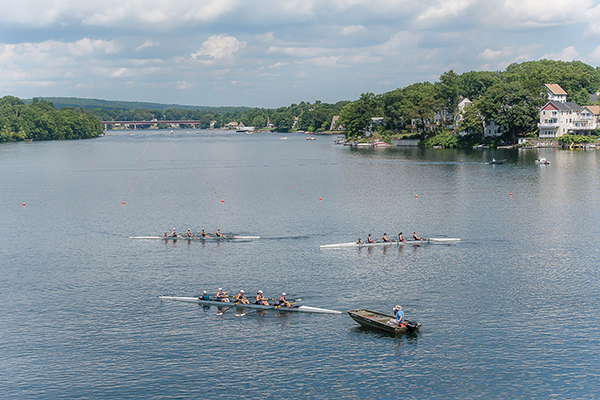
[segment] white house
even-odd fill
[[[497,137],[502,135],[503,133],[500,126],[495,123],[495,121],[491,120],[493,121],[484,121],[484,137]]]
[[[551,84],[545,84],[545,87],[547,91],[549,101],[552,101],[565,103],[567,99],[567,93],[557,84],[553,84],[549,83]]]
[[[579,114],[582,109],[576,103],[570,102],[549,101],[540,111],[540,122],[537,124],[540,131],[539,136],[541,138],[558,138],[566,134],[574,133],[574,121],[580,124],[584,122],[579,115]]]

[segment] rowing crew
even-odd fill
[[[357,244],[361,244],[376,243],[372,238],[372,234],[368,234],[367,241],[365,242],[362,241],[360,237],[359,239],[358,237]],[[380,240],[383,242],[391,242],[391,240],[387,237],[387,233],[384,233]],[[419,237],[415,231],[412,236],[412,240],[416,241],[420,241],[424,239]],[[407,240],[403,238],[403,234],[401,231],[398,235],[398,242],[404,242]]]
[[[268,306],[272,305],[282,307],[290,307],[291,303],[286,300],[286,294],[284,291],[279,299],[277,304],[271,304],[267,301],[270,299],[265,298],[262,290],[258,290],[255,300],[255,304]],[[226,292],[221,288],[219,288],[216,294],[215,299],[212,299],[205,289],[203,293],[199,298],[200,300],[215,301],[225,302],[227,303],[231,302],[228,297]],[[245,296],[244,290],[240,290],[237,295],[233,297],[233,301],[237,304],[250,304],[250,302]]]
[[[176,228],[173,228],[172,233],[169,235],[167,231],[165,231],[163,237],[201,237],[214,236],[210,233],[206,233],[204,228],[203,227],[200,233],[199,236],[194,235],[191,231],[189,227],[186,233],[182,234],[177,234],[176,232]],[[226,237],[220,231],[219,227],[214,235],[215,237]]]

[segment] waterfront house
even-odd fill
[[[549,101],[540,111],[540,120],[538,124],[540,138],[558,138],[566,134],[572,134],[576,131],[584,132],[580,129],[574,129],[574,121],[581,125],[587,120],[587,116],[578,116],[582,109],[575,103],[571,102],[553,101]]]

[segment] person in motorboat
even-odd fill
[[[413,233],[412,239],[414,240],[421,241],[422,239],[417,235],[416,231],[414,232]]]
[[[492,160],[492,163],[495,163],[496,161],[496,160],[494,157]]]
[[[381,238],[382,241],[385,242],[390,242],[390,241],[387,237],[387,233],[384,233],[382,237]]]
[[[279,300],[279,306],[282,307],[290,307],[290,303],[286,300],[286,294],[287,293],[283,292]]]
[[[267,305],[268,307],[269,304],[266,298],[264,297],[263,292],[262,290],[258,290],[256,297],[256,304],[265,305]]]
[[[227,292],[223,291],[223,289],[219,287],[216,295],[217,301],[225,302],[229,302],[229,300],[227,296]]]
[[[244,296],[244,290],[240,290],[240,291],[236,297],[235,300],[237,303],[244,304],[250,304],[250,303]]]
[[[357,243],[358,244],[364,244],[364,242],[360,239],[362,238],[358,238]]]
[[[371,237],[371,234],[368,234],[367,242],[370,243],[375,243]]]
[[[209,301],[211,300],[210,296],[207,292],[206,290],[205,290],[200,298],[202,300],[209,300]]]
[[[405,326],[404,321],[405,323],[404,314],[404,313],[402,309],[402,306],[398,305],[394,307],[393,312],[393,313],[396,318],[396,322],[398,326]]]
[[[225,237],[224,235],[220,233],[220,229],[218,228],[215,234],[216,237]]]
[[[404,234],[401,232],[398,234],[398,242],[404,242],[406,241],[403,237],[402,235]]]
[[[178,236],[176,232],[176,230],[174,227],[171,234],[171,237],[176,237]]]
[[[205,229],[203,227],[200,233],[200,234],[202,237],[206,237],[208,235],[205,233]]]

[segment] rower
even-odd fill
[[[416,232],[413,232],[413,237],[412,235],[413,240],[421,241],[422,239],[418,236]]]
[[[382,237],[381,238],[382,241],[385,242],[390,242],[390,241],[387,237],[387,233],[384,233]]]
[[[229,302],[229,300],[226,295],[227,293],[228,292],[224,292],[222,288],[218,288],[218,291],[216,295],[217,301],[225,302]]]
[[[174,227],[171,234],[171,237],[177,237],[176,229]]]
[[[207,233],[206,235],[205,231],[203,227],[200,233],[200,234],[202,237],[206,237]]]
[[[210,301],[211,299],[210,300],[210,295],[208,294],[206,290],[205,290],[200,298],[202,300],[206,300]]]
[[[407,241],[403,238],[402,233],[401,231],[398,235],[398,241],[400,242],[404,242]]]
[[[169,232],[165,231],[163,237],[169,237],[168,233]]]
[[[190,237],[196,237],[191,233],[190,228],[188,228],[186,233],[185,236]]]
[[[263,291],[262,290],[258,290],[256,297],[256,304],[269,306],[269,304],[267,300],[263,295]]]
[[[394,307],[393,311],[394,315],[396,318],[396,323],[400,326],[405,326],[404,323],[405,322],[404,317],[404,312],[402,311],[402,307],[399,305],[398,305]]]
[[[371,234],[368,234],[367,242],[370,243],[375,243],[371,237]]]
[[[362,238],[358,238],[357,243],[358,244],[364,244],[364,242],[360,239]]]
[[[217,238],[218,237],[225,237],[224,235],[220,233],[220,229],[218,228],[215,234]]]
[[[249,302],[244,296],[244,290],[240,290],[240,291],[236,297],[235,300],[237,303],[245,304],[249,304]]]
[[[286,294],[287,293],[283,292],[279,300],[279,306],[282,307],[290,307],[290,303],[286,300]]]

